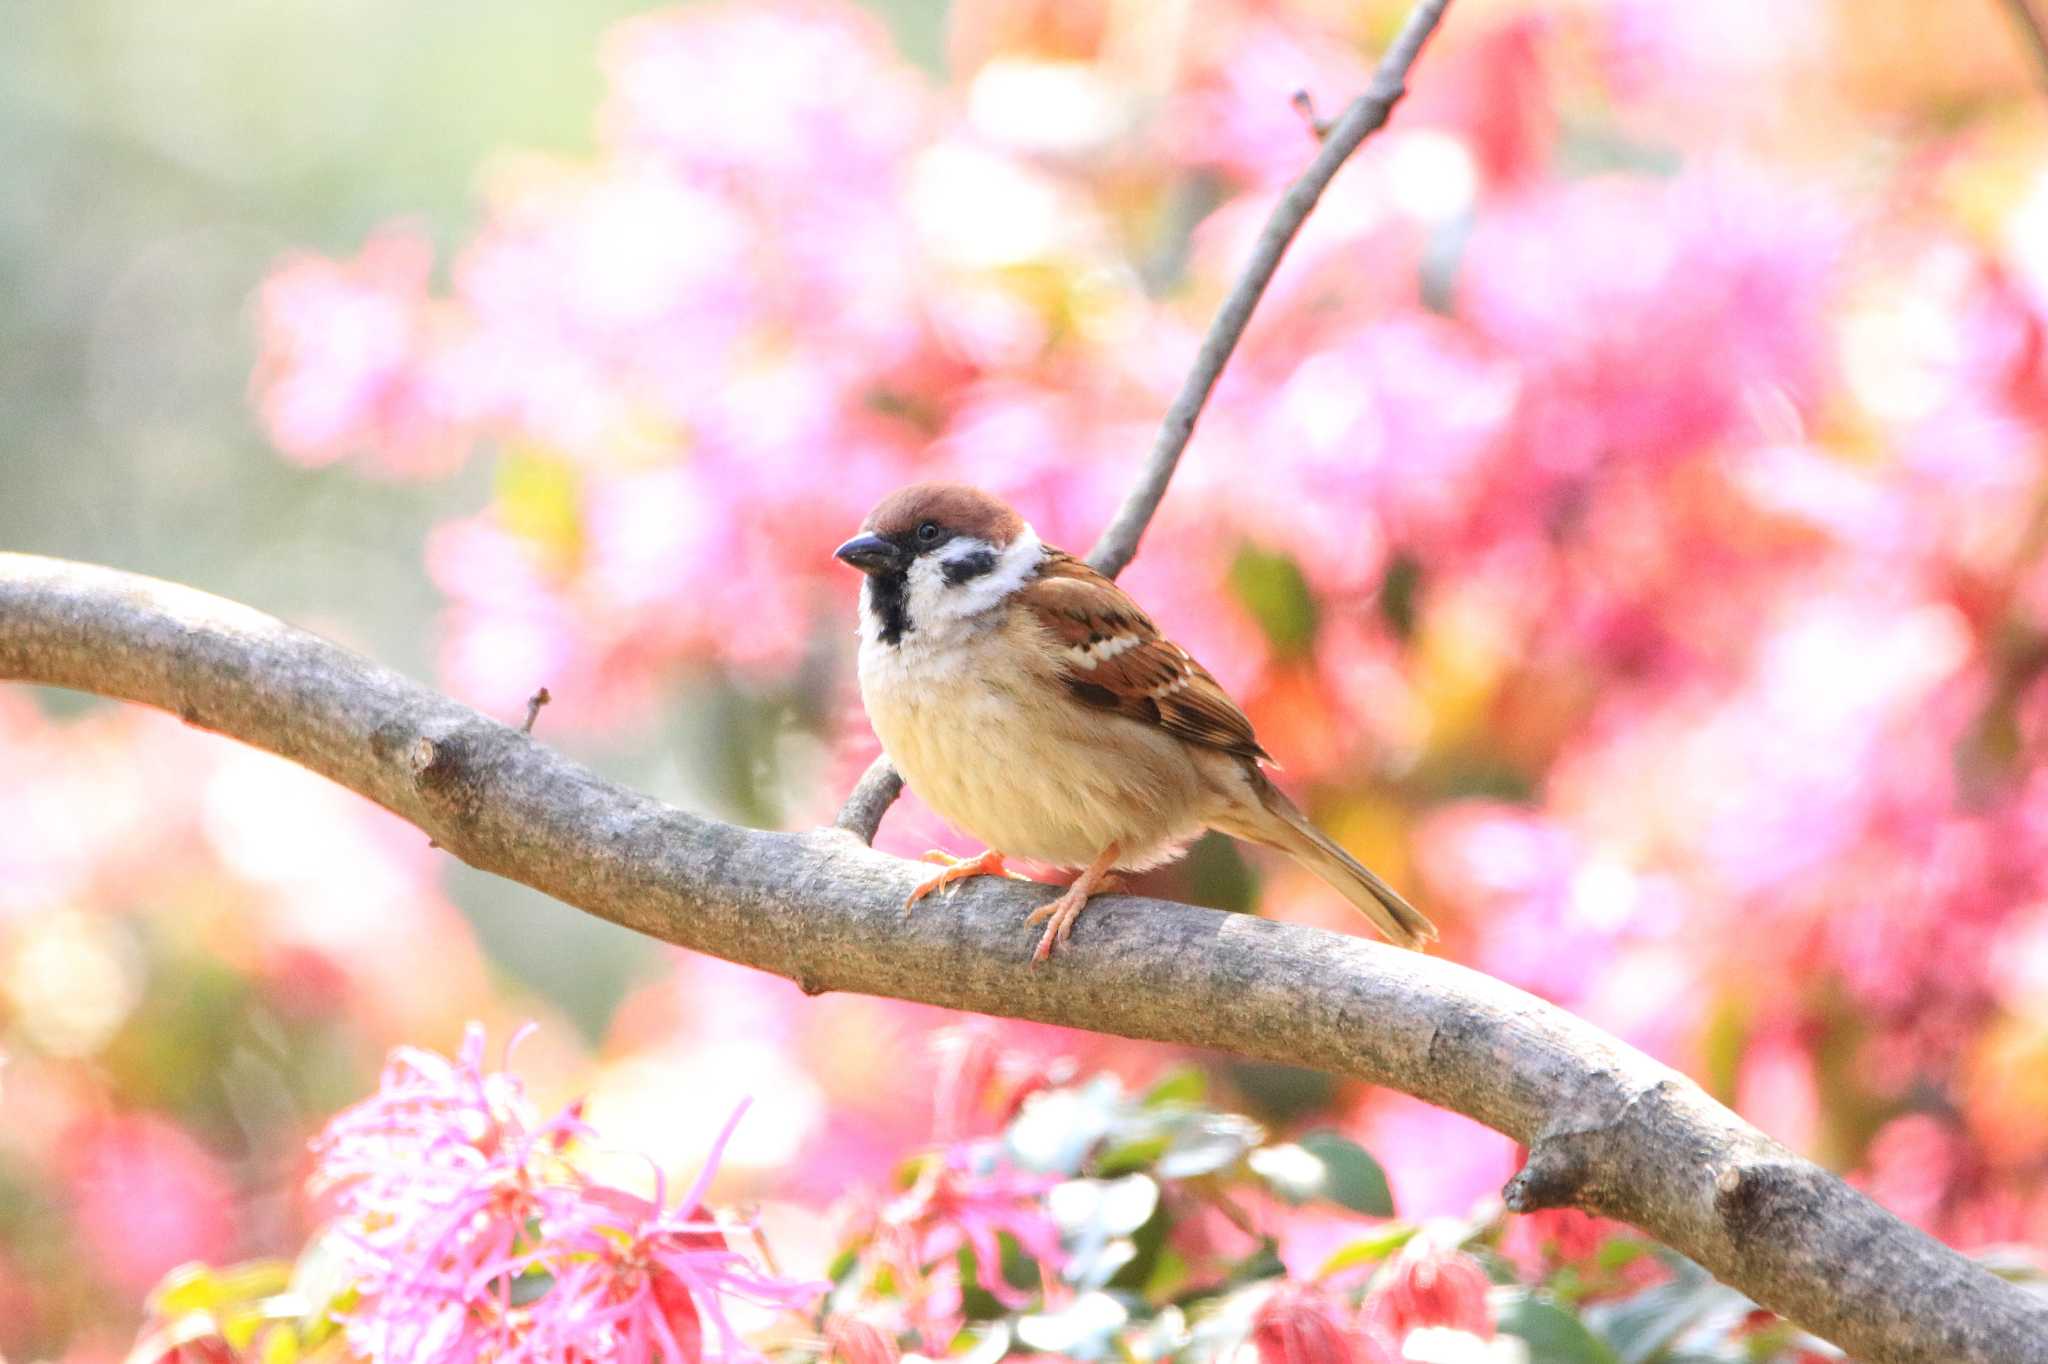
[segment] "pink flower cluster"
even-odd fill
[[[1400,112],[1335,181],[1262,302],[1127,584],[1231,688],[1322,815],[1429,902],[1454,955],[1564,1003],[1700,1075],[1793,1144],[1870,1160],[1875,1188],[1911,1181],[1888,1155],[1937,1135],[1958,1154],[1894,1197],[1957,1235],[2047,1237],[2048,1089],[2020,1081],[2048,1047],[2030,944],[2047,940],[2048,684],[2034,641],[2048,626],[2040,515],[2048,412],[2048,279],[2004,141],[1925,119],[1925,152],[1871,173],[1866,118],[1798,43],[1749,52],[1737,8],[1614,4],[1470,15],[1435,39]],[[836,719],[810,737],[862,757],[842,661],[853,585],[827,553],[884,488],[931,474],[974,480],[1018,500],[1049,541],[1084,549],[1119,494],[1282,181],[1314,148],[1287,95],[1310,87],[1327,115],[1360,83],[1392,8],[1224,3],[1181,30],[1138,34],[1117,5],[961,0],[943,79],[917,71],[864,12],[832,0],[695,6],[623,24],[608,44],[599,151],[588,160],[505,162],[441,293],[414,237],[380,234],[351,262],[291,260],[265,290],[258,403],[285,453],[427,478],[482,450],[496,462],[491,503],[433,534],[426,562],[448,598],[443,671],[454,689],[507,716],[545,681],[559,722],[630,722],[705,670],[771,690],[802,677]],[[1274,872],[1266,901],[1315,917],[1327,898]],[[1469,1202],[1491,1163],[1477,1158],[1431,1191]],[[1840,16],[1797,0],[1785,32],[1819,33]],[[929,847],[914,804],[891,835]],[[1375,1099],[1360,1124],[1407,1121]]]
[[[1317,1285],[1283,1281],[1256,1312],[1250,1339],[1261,1364],[1395,1364],[1425,1355],[1409,1353],[1408,1344],[1416,1332],[1450,1332],[1485,1342],[1496,1334],[1485,1271],[1468,1253],[1442,1245],[1426,1232],[1412,1238],[1374,1284],[1361,1309],[1353,1310],[1343,1297]]]
[[[456,1059],[410,1048],[393,1053],[376,1095],[335,1117],[316,1142],[315,1186],[331,1193],[336,1213],[328,1232],[355,1292],[342,1314],[350,1345],[365,1357],[449,1364],[486,1360],[757,1359],[730,1317],[732,1301],[785,1310],[809,1306],[825,1285],[781,1279],[730,1246],[730,1229],[702,1205],[719,1154],[742,1114],[736,1112],[695,1184],[672,1207],[659,1190],[653,1200],[595,1181],[578,1168],[575,1148],[595,1137],[574,1106],[541,1120],[512,1074],[484,1069],[484,1032],[472,1025]]]

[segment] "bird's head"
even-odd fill
[[[934,482],[911,485],[884,498],[864,520],[860,533],[837,548],[836,557],[868,575],[863,594],[863,632],[892,647],[920,631],[932,636],[986,614],[1024,584],[1036,570],[1045,550],[1028,523],[1001,499],[966,485]]]

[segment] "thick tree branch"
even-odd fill
[[[641,933],[786,976],[806,991],[855,991],[1230,1052],[1355,1076],[1464,1113],[1532,1148],[1530,1164],[1505,1193],[1518,1209],[1571,1204],[1635,1223],[1757,1300],[1875,1364],[2048,1364],[2048,1304],[1995,1277],[1750,1128],[1683,1077],[1559,1009],[1454,963],[1339,934],[1135,897],[1106,897],[1080,923],[1071,949],[1036,971],[1025,967],[1035,935],[1023,916],[1054,891],[986,877],[906,918],[900,906],[922,870],[835,828],[798,834],[755,831],[707,820],[612,784],[522,734],[313,635],[201,592],[98,567],[0,553],[0,679],[63,686],[151,705],[303,764],[397,813],[460,858]]]
[[[1257,239],[1252,256],[1210,325],[1191,370],[1163,420],[1163,425],[1138,479],[1087,557],[1092,567],[1114,579],[1134,557],[1143,534],[1158,507],[1209,396],[1286,251],[1340,166],[1369,135],[1381,127],[1405,92],[1407,73],[1446,9],[1449,0],[1419,0],[1396,39],[1384,55],[1367,90],[1331,125],[1313,124],[1323,143],[1315,159],[1280,198]],[[875,759],[840,808],[835,825],[871,844],[883,817],[902,791],[903,782],[884,756]]]

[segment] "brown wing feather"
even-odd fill
[[[1115,711],[1197,743],[1253,759],[1272,761],[1257,741],[1250,722],[1212,676],[1184,650],[1163,636],[1141,609],[1115,584],[1074,557],[1055,550],[1047,557],[1039,576],[1019,591],[1018,602],[1033,613],[1065,651],[1062,675],[1071,696],[1083,705]]]

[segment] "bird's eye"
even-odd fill
[[[927,521],[920,524],[916,530],[916,535],[919,542],[927,545],[935,543],[940,539],[941,531],[937,523],[931,521]]]

